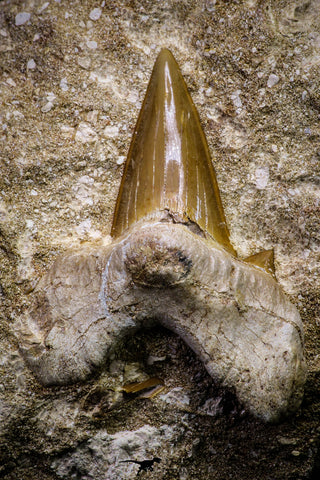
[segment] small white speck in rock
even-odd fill
[[[119,133],[119,127],[117,126],[108,125],[110,126],[106,126],[104,130],[104,136],[114,138],[112,137],[116,137]]]
[[[267,82],[267,87],[270,88],[271,88],[276,85],[279,81],[280,80],[278,75],[272,74],[270,74],[270,75]]]
[[[34,221],[30,219],[26,219],[26,226],[28,229],[32,229],[34,225]]]
[[[34,60],[35,59],[30,59],[27,63],[27,69],[31,70],[36,68],[36,64]]]
[[[49,112],[53,107],[53,103],[50,101],[46,103],[41,109],[42,112],[45,113]]]
[[[278,148],[276,144],[272,144],[271,148],[274,153],[278,152]]]
[[[13,113],[14,118],[19,119],[24,118],[24,115],[20,112],[17,110],[15,110],[11,113]]]
[[[95,21],[99,19],[102,13],[101,8],[95,8],[90,12],[89,17],[91,20]]]
[[[100,113],[96,110],[91,110],[93,111],[88,112],[86,116],[88,122],[96,124],[98,117],[98,113]]]
[[[233,103],[236,108],[241,108],[242,106],[242,102],[240,96],[241,91],[240,90],[236,90],[231,96],[231,99]]]
[[[60,87],[63,91],[67,91],[69,88],[67,81],[67,80],[65,77],[61,79],[60,83]]]
[[[33,42],[36,41],[40,39],[40,34],[36,33],[33,38]]]
[[[15,18],[15,25],[18,26],[24,25],[26,23],[30,20],[31,16],[31,14],[27,12],[21,12],[17,14]]]
[[[46,97],[48,101],[52,102],[56,99],[56,95],[52,92],[48,92],[47,94],[46,92]]]
[[[210,0],[212,1],[207,1],[206,4],[206,9],[210,12],[214,12],[215,10],[215,8],[216,0]]]
[[[263,189],[267,186],[269,178],[269,168],[267,167],[260,167],[255,170],[255,175],[256,187],[258,190],[262,190]]]
[[[174,388],[168,392],[159,396],[160,400],[164,401],[166,403],[176,405],[181,405],[185,406],[190,404],[190,399],[187,394],[183,391],[182,387],[176,387]]]
[[[6,80],[6,82],[7,84],[13,87],[16,87],[16,83],[13,79],[9,78]]]
[[[38,192],[36,190],[32,189],[30,193],[30,195],[35,196],[39,195],[38,194]]]
[[[90,231],[91,225],[91,220],[89,219],[87,219],[83,221],[76,227],[76,231],[80,234],[84,234],[88,232],[89,229]]]
[[[116,162],[118,164],[116,165],[121,165],[125,162],[126,158],[125,156],[119,156]]]
[[[5,29],[0,29],[0,35],[5,37],[8,36],[8,35]]]
[[[135,91],[131,91],[128,96],[127,98],[128,102],[132,103],[136,103],[139,97],[138,92]]]
[[[165,361],[167,357],[165,356],[158,357],[160,356],[154,356],[150,355],[147,359],[147,365],[153,365],[154,363],[161,362]]]
[[[71,138],[73,137],[75,133],[75,129],[73,127],[66,125],[61,125],[60,127],[63,137],[67,138]]]
[[[79,57],[78,60],[78,65],[84,69],[87,70],[89,69],[91,64],[91,60],[90,57]]]
[[[39,15],[41,13],[49,6],[49,2],[45,2],[39,9],[38,11]]]
[[[97,139],[97,135],[95,131],[86,123],[85,122],[81,122],[78,127],[75,137],[75,140],[80,142],[83,143],[92,143],[96,141]]]
[[[300,456],[301,452],[300,454],[300,451],[297,450],[293,450],[291,453],[292,455],[296,457]]]
[[[211,97],[214,95],[214,91],[213,91],[212,87],[210,87],[205,91],[206,95],[206,96]]]
[[[92,50],[95,50],[97,47],[97,43],[96,41],[92,41],[88,40],[87,43],[87,47]]]

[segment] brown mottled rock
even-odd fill
[[[157,436],[159,446],[147,450],[137,434],[130,458],[141,460],[160,454],[162,461],[153,472],[147,472],[148,479],[186,479],[191,478],[285,480],[319,478],[320,359],[319,154],[320,55],[319,2],[301,0],[225,2],[196,0],[145,2],[114,0],[104,2],[52,2],[27,0],[20,2],[0,1],[0,438],[0,474],[5,480],[28,479],[54,480],[59,475],[106,479],[112,468],[119,479],[135,479],[137,468],[127,471],[113,463],[109,438],[122,433],[132,446],[129,433],[152,427],[155,432],[172,425],[180,431],[176,437]],[[191,349],[177,335],[161,327],[140,330],[124,339],[110,358],[111,365],[123,365],[112,369],[107,359],[86,381],[71,385],[44,387],[39,383],[19,352],[17,339],[12,335],[13,326],[30,305],[38,278],[47,274],[57,257],[78,248],[96,249],[108,243],[116,198],[130,141],[156,56],[162,47],[170,48],[176,58],[200,116],[215,167],[231,241],[241,259],[274,248],[276,280],[299,311],[304,326],[307,375],[304,399],[296,413],[276,425],[261,423],[243,411],[232,394],[215,383]],[[151,400],[131,400],[108,412],[109,400],[118,397],[117,387],[123,385],[125,366],[138,362],[145,378],[156,376],[163,378],[169,393],[177,390],[190,401],[163,402],[161,395]],[[83,122],[94,131],[93,141],[76,141],[75,136]],[[22,25],[15,25],[16,14],[28,12],[31,19]],[[151,356],[166,359],[149,366],[145,360]],[[93,21],[89,14],[99,6],[101,17]],[[279,82],[268,88],[269,75],[279,76]],[[295,439],[294,446],[279,442],[279,438]]]

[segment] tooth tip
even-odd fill
[[[175,61],[174,57],[172,53],[169,49],[164,47],[164,48],[161,49],[159,53],[156,61],[157,61],[164,60],[162,61],[169,60],[173,60]]]
[[[118,236],[134,223],[143,218],[150,218],[153,214],[167,210],[185,221],[189,219],[210,235],[227,250],[234,254],[234,250],[229,241],[229,236],[214,169],[211,161],[207,143],[200,122],[199,117],[177,64],[170,50],[163,48],[160,52],[155,63],[144,101],[139,116],[129,151],[118,196],[111,235]]]

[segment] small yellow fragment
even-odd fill
[[[142,382],[139,382],[126,385],[123,386],[119,389],[129,394],[140,392],[144,390],[149,390],[141,393],[137,398],[152,398],[164,390],[165,386],[164,381],[161,379],[156,377],[152,377]]]
[[[274,251],[275,250],[271,249],[269,250],[265,250],[258,253],[250,256],[244,259],[245,262],[253,264],[263,269],[264,270],[268,273],[274,276],[275,275],[274,256]]]

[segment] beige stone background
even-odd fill
[[[0,0],[0,428],[0,479],[135,479],[137,465],[118,462],[123,459],[162,457],[152,472],[141,472],[141,478],[166,479],[316,479],[320,470],[320,314],[319,310],[320,272],[320,0],[241,1],[128,1]],[[246,414],[232,395],[213,383],[188,347],[174,335],[161,329],[139,333],[125,342],[110,363],[85,385],[46,389],[37,383],[20,357],[11,326],[30,301],[37,279],[60,253],[87,242],[108,243],[114,205],[129,144],[155,58],[161,47],[168,47],[176,57],[200,115],[212,155],[233,244],[241,257],[274,247],[277,279],[300,311],[305,328],[308,377],[304,402],[297,414],[280,425],[263,425]],[[114,385],[154,375],[164,378],[167,392],[151,400],[111,401],[110,382]],[[116,406],[110,412],[104,404],[110,402]]]

